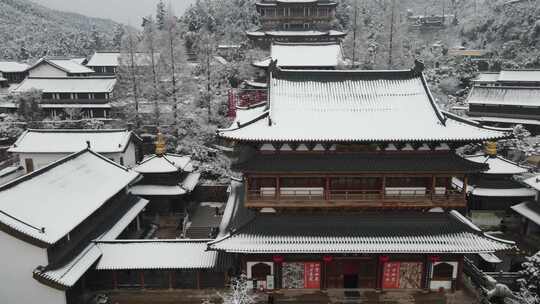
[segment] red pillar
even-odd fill
[[[279,200],[280,198],[280,178],[278,175],[276,178],[276,191],[275,196],[276,194],[276,200]]]

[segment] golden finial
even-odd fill
[[[493,157],[495,157],[497,154],[497,144],[496,142],[488,141],[485,146],[485,153],[490,156]]]
[[[160,156],[166,153],[166,143],[163,135],[159,132],[157,135],[157,140],[155,144],[155,154]]]

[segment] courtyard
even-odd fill
[[[274,293],[274,303],[296,303],[325,304],[329,303],[336,304],[354,303],[371,304],[381,303],[386,304],[470,304],[479,303],[475,295],[467,290],[443,293],[433,292],[428,293],[416,290],[378,292],[374,290],[349,290],[334,289],[323,291],[314,291],[300,290],[294,291],[288,290]],[[127,290],[105,292],[110,296],[112,304],[199,304],[222,303],[218,294],[225,294],[226,290],[207,290],[203,291],[191,290],[158,290],[128,291]],[[257,299],[260,304],[268,303],[268,295],[263,293],[257,293]]]

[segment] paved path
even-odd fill
[[[466,291],[459,291],[452,293],[425,293],[418,291],[395,291],[379,293],[373,290],[361,290],[357,292],[354,291],[345,293],[345,290],[330,290],[325,292],[317,291],[285,291],[274,296],[274,304],[358,304],[356,303],[366,304],[474,304],[478,303],[477,299],[471,294]],[[206,290],[207,291],[184,290],[152,290],[138,291],[134,290],[132,291],[119,291],[109,292],[113,304],[208,304],[221,303],[218,296],[218,292],[224,293],[224,291]],[[268,304],[266,295],[260,295],[258,304]]]

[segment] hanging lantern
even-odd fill
[[[284,257],[280,255],[274,255],[273,257],[273,261],[278,264],[280,264],[284,261]]]
[[[441,260],[440,256],[429,256],[429,260],[432,262],[439,262]]]
[[[323,260],[325,263],[329,263],[333,261],[333,256],[329,255],[325,255],[324,257],[323,255]]]

